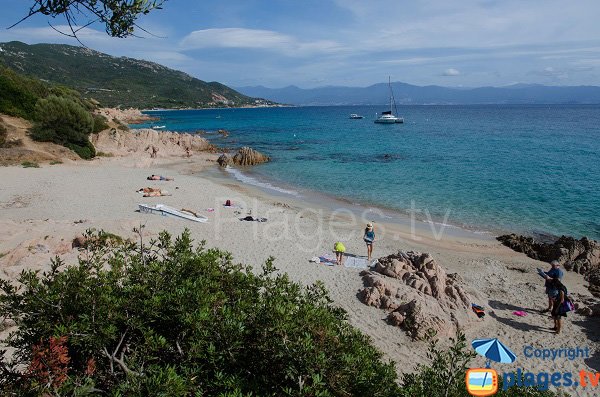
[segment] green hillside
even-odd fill
[[[19,42],[0,43],[0,63],[20,73],[38,78],[53,83],[73,87],[86,97],[91,97],[99,101],[102,106],[112,107],[119,106],[145,108],[172,108],[235,107],[259,104],[255,99],[241,94],[220,83],[215,82],[207,83],[181,72],[150,62],[124,57],[115,57],[85,48],[66,45],[44,44],[29,45]]]

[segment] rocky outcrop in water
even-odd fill
[[[249,166],[255,165],[270,161],[270,158],[251,148],[247,147],[243,147],[232,157],[225,153],[224,153],[218,158],[217,163],[222,167],[224,167],[232,165]]]
[[[224,153],[217,159],[217,163],[222,167],[225,167],[232,164],[233,163],[233,159],[228,155]]]
[[[373,269],[361,273],[365,287],[359,293],[359,299],[365,304],[385,310],[388,314],[387,319],[390,324],[402,327],[415,339],[422,339],[432,330],[439,336],[455,336],[457,331],[477,319],[471,308],[472,300],[460,284],[456,274],[448,275],[442,267],[438,265],[430,254],[410,251],[397,253],[380,259]]]
[[[233,163],[237,165],[246,166],[256,165],[270,161],[269,157],[249,147],[242,147],[233,157]]]

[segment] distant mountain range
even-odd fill
[[[150,108],[174,108],[235,107],[259,104],[261,102],[240,93],[218,82],[207,83],[182,72],[151,62],[124,57],[115,57],[86,48],[66,45],[44,44],[29,45],[19,42],[0,43],[0,63],[19,73],[31,76],[51,83],[64,85],[77,89],[83,96],[95,98],[104,106],[112,107],[121,105],[127,107]]]
[[[600,104],[600,87],[592,86],[549,86],[530,84],[520,84],[504,87],[458,88],[436,86],[419,86],[398,82],[393,82],[392,86],[397,104],[533,104]],[[308,89],[302,89],[295,86],[274,89],[261,86],[245,87],[237,87],[236,90],[248,96],[264,98],[280,103],[308,106],[345,105],[381,105],[389,103],[389,90],[387,82],[364,87],[352,87],[330,86]]]

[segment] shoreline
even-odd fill
[[[332,213],[338,211],[346,212],[363,220],[365,224],[370,221],[397,227],[404,229],[414,227],[417,237],[430,236],[434,234],[445,234],[456,239],[464,238],[479,241],[496,241],[497,234],[492,230],[471,229],[450,223],[445,223],[440,219],[434,218],[428,219],[414,215],[414,219],[409,216],[409,210],[404,211],[396,209],[364,203],[356,202],[322,192],[295,186],[278,186],[274,180],[259,180],[252,173],[250,169],[244,169],[230,167],[226,169],[205,169],[203,176],[215,181],[223,181],[229,183],[236,183],[259,195],[263,195],[275,199],[283,199],[295,201],[298,206],[311,206]],[[367,213],[372,217],[364,217]]]
[[[315,194],[342,202],[346,201],[346,197],[357,197],[347,200],[350,205],[376,209],[403,221],[410,216],[411,206],[410,199],[414,197],[415,209],[424,211],[415,215],[418,221],[423,221],[450,229],[456,228],[477,234],[497,236],[513,233],[546,240],[550,238],[557,239],[563,235],[579,238],[586,237],[598,240],[600,237],[594,228],[593,219],[588,212],[580,213],[576,211],[566,212],[569,206],[565,206],[565,213],[573,215],[560,217],[544,216],[544,208],[535,200],[535,195],[528,198],[526,193],[515,195],[521,197],[520,201],[496,199],[500,195],[492,195],[489,201],[485,195],[472,200],[465,199],[460,195],[451,195],[446,199],[444,191],[436,188],[416,190],[410,195],[399,195],[397,201],[393,195],[394,189],[389,189],[378,180],[377,189],[368,189],[369,184],[361,179],[359,183],[354,185],[358,190],[353,192],[328,190],[326,185],[317,181],[307,180],[302,172],[296,174],[304,179],[296,181],[303,185],[291,185],[287,183],[286,175],[268,166],[263,170],[259,168],[250,170],[241,169],[237,171],[243,177],[254,178],[259,185],[270,185],[276,190],[306,191],[310,197]],[[212,144],[229,148],[238,148],[242,145],[252,146],[260,138],[247,135],[236,145],[234,136],[231,144],[207,133],[206,137]],[[270,153],[266,145],[255,148],[276,157],[280,153],[276,147]],[[303,158],[291,165],[283,165],[292,169],[303,167]],[[526,208],[529,203],[538,203],[533,205],[534,209],[531,216]],[[218,131],[216,127],[209,128],[209,132]],[[332,181],[330,176],[321,180]],[[184,128],[174,124],[172,128]],[[179,118],[166,117],[172,121]],[[408,177],[405,183],[411,183]],[[527,192],[525,188],[518,192]],[[256,184],[249,179],[248,183]],[[557,219],[564,219],[561,221],[552,221]],[[280,156],[289,156],[284,153]]]
[[[213,155],[202,153],[188,159],[171,157],[140,161],[130,157],[101,158],[90,162],[45,166],[40,168],[2,167],[0,173],[4,183],[0,196],[0,269],[3,278],[14,280],[23,269],[47,270],[51,259],[57,254],[69,264],[74,263],[79,252],[71,247],[71,239],[91,228],[101,229],[128,238],[133,237],[132,228],[144,225],[144,239],[153,239],[163,229],[176,236],[188,228],[195,242],[206,241],[206,246],[231,252],[237,263],[244,263],[258,269],[271,256],[275,257],[275,267],[303,286],[322,281],[335,305],[345,310],[350,323],[367,335],[389,360],[396,362],[399,375],[413,370],[415,365],[427,362],[427,341],[414,341],[402,330],[383,321],[386,312],[358,301],[357,292],[364,286],[359,269],[310,263],[312,257],[331,252],[334,241],[344,241],[349,254],[366,255],[362,234],[364,223],[350,212],[335,212],[327,206],[320,208],[297,199],[273,195],[235,181],[210,176],[217,168]],[[561,348],[567,343],[590,347],[592,352],[600,352],[600,322],[575,314],[566,321],[569,339],[549,338],[546,329],[551,323],[547,317],[533,313],[522,319],[512,319],[513,307],[532,309],[544,303],[544,287],[535,269],[546,264],[526,257],[492,239],[471,238],[443,233],[439,239],[426,229],[414,233],[405,225],[382,222],[376,224],[377,239],[374,252],[375,258],[410,250],[430,253],[448,273],[456,273],[464,286],[478,304],[484,305],[489,315],[464,330],[468,338],[499,337],[517,353],[525,345]],[[136,212],[138,203],[154,204],[161,203],[178,208],[192,208],[210,219],[206,224]],[[587,361],[550,363],[550,367],[578,370],[583,367],[600,369],[600,355],[596,353]],[[590,296],[581,275],[566,271],[565,280],[571,293]],[[168,190],[173,196],[144,199],[135,191],[145,185]],[[531,359],[502,369],[548,370],[549,363]],[[152,174],[172,175],[176,181],[147,181],[146,176]],[[239,221],[250,212],[255,216],[269,218],[267,223]],[[231,199],[238,208],[222,207],[226,199]],[[443,345],[448,342],[443,337],[439,342]]]

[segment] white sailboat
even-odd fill
[[[404,119],[401,117],[395,116],[393,112],[395,110],[397,114],[397,110],[394,97],[393,92],[391,85],[391,79],[392,78],[388,77],[388,84],[390,92],[390,110],[382,112],[381,115],[376,114],[376,118],[374,121],[375,123],[388,124],[403,123]]]

